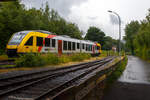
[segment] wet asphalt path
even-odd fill
[[[105,94],[102,100],[150,100],[150,63],[148,63],[144,61],[137,57],[132,56],[128,56],[128,63],[126,68],[122,75],[112,86]]]

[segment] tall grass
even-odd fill
[[[107,50],[102,50],[102,52],[100,56],[101,57],[114,56],[119,56],[119,54],[117,51],[115,52],[111,50],[105,51]],[[123,56],[125,56],[125,52],[123,51],[121,51],[120,54]]]
[[[17,67],[24,66],[32,67],[37,66],[42,66],[46,64],[45,60],[43,58],[40,54],[34,54],[30,53],[28,54],[19,56],[21,57],[19,58],[15,61]]]
[[[30,67],[38,66],[51,65],[57,65],[62,63],[73,62],[78,61],[82,61],[86,59],[88,59],[92,56],[90,54],[80,53],[79,54],[65,55],[59,56],[55,54],[51,54],[51,53],[43,55],[41,54],[36,54],[28,53],[30,54],[26,54],[21,56],[20,57],[17,61],[16,59],[16,66],[20,66],[21,68],[21,66]]]

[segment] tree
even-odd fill
[[[82,32],[81,32],[76,24],[69,22],[68,22],[60,16],[59,15],[55,10],[51,9],[50,10],[47,2],[46,5],[45,9],[40,8],[39,10],[35,9],[36,8],[29,9],[25,9],[24,5],[21,5],[18,0],[17,0],[13,2],[7,2],[1,3],[0,14],[0,47],[0,51],[2,50],[4,52],[6,45],[12,34],[19,31],[28,30],[45,30],[49,31],[58,35],[67,35],[71,37],[80,39],[82,34]]]
[[[126,47],[128,47],[132,53],[133,55],[134,53],[138,56],[144,59],[149,60],[150,60],[150,9],[149,9],[148,13],[145,19],[143,20],[139,23],[138,21],[132,21],[128,24],[126,26],[125,31],[125,35],[124,39],[126,40]]]
[[[141,20],[140,28],[137,35],[136,36],[134,42],[136,47],[136,51],[137,55],[144,59],[149,60],[150,60],[150,9],[149,12],[145,19],[142,21]]]
[[[104,43],[103,47],[101,47],[105,50],[111,50],[113,46],[117,47],[117,40],[113,39],[111,38],[113,37],[107,36],[106,36],[104,40],[105,40]]]
[[[124,39],[126,42],[126,47],[130,50],[133,55],[134,55],[135,46],[134,45],[134,41],[135,37],[137,34],[139,30],[140,26],[139,22],[137,21],[131,21],[130,23],[126,25],[125,30],[125,35]]]
[[[85,39],[95,41],[99,43],[103,46],[104,44],[105,39],[104,41],[105,38],[103,37],[105,37],[105,33],[98,28],[93,26],[89,28],[86,35]]]

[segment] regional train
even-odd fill
[[[12,57],[18,55],[18,54],[31,53],[29,52],[36,53],[56,53],[59,55],[63,54],[80,53],[88,53],[94,55],[99,55],[101,52],[101,45],[98,43],[87,40],[81,40],[69,37],[70,36],[62,35],[57,35],[47,31],[41,30],[36,30],[32,31],[22,31],[14,33],[12,37],[10,39],[6,47],[6,49],[8,57]]]

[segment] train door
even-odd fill
[[[23,46],[22,51],[26,53],[29,52],[35,52],[34,47],[35,49],[35,44],[34,43],[35,37],[31,36],[25,43]]]
[[[58,55],[61,55],[62,53],[62,40],[58,40]]]

